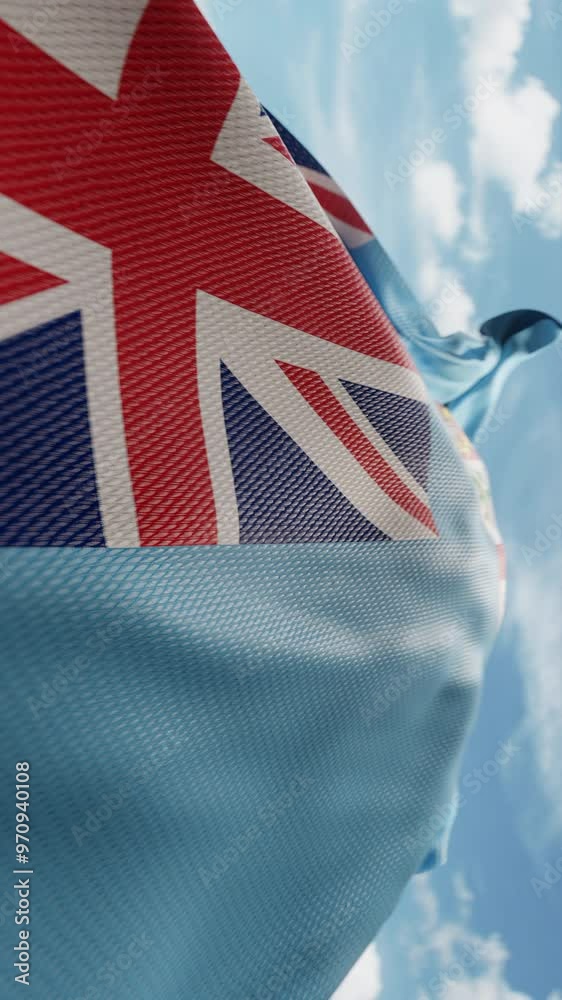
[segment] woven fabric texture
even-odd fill
[[[0,716],[2,851],[8,870],[26,868],[13,851],[17,764],[29,761],[30,995],[43,1000],[327,1000],[391,912],[409,878],[444,859],[452,819],[459,757],[476,709],[483,668],[498,627],[498,539],[483,518],[474,483],[390,316],[353,262],[340,236],[362,243],[366,229],[326,179],[316,199],[275,129],[191,0],[100,0],[52,4],[41,19],[29,0],[3,0],[0,11],[0,109],[4,144],[0,164],[0,426],[6,445],[1,484],[0,623],[3,638]],[[17,890],[7,889],[0,911],[2,954],[11,956],[18,939]],[[3,966],[1,996],[21,995],[17,968]],[[332,223],[342,211],[347,221],[338,236]]]

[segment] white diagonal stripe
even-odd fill
[[[127,451],[120,394],[114,316],[111,251],[104,247],[42,216],[0,194],[0,250],[28,264],[66,280],[68,284],[29,296],[0,308],[0,327],[3,337],[12,336],[78,308],[81,312],[85,370],[88,390],[88,404],[98,492],[105,539],[109,547],[135,547],[140,545]]]

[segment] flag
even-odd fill
[[[410,877],[443,861],[454,812],[457,765],[476,706],[484,664],[498,627],[497,541],[483,518],[478,493],[448,428],[404,342],[398,317],[355,262],[378,242],[333,180],[266,115],[192,0],[100,0],[35,7],[31,0],[6,0],[0,22],[0,102],[4,143],[0,166],[0,423],[4,445],[0,566],[0,625],[7,653],[0,710],[0,744],[7,777],[0,785],[0,809],[12,816],[16,783],[29,785],[29,838],[15,845],[13,826],[2,829],[2,852],[13,861],[14,879],[28,880],[34,916],[9,990],[29,982],[40,997],[204,998],[326,1000],[391,913]],[[0,922],[2,943],[11,955],[16,937],[11,919]]]

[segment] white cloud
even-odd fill
[[[474,894],[470,889],[462,873],[457,871],[453,876],[453,891],[456,899],[459,904],[461,914],[464,919],[468,919],[470,915],[472,904],[475,898]]]
[[[327,159],[326,152],[333,158],[338,149],[345,149],[347,161],[351,162],[358,157],[359,134],[353,112],[350,82],[353,77],[353,60],[347,61],[340,51],[337,58],[333,91],[335,96],[331,111],[328,115],[322,91],[322,74],[320,69],[326,58],[326,46],[321,32],[318,27],[314,32],[310,31],[306,59],[292,65],[291,82],[296,106],[302,105],[306,107],[310,141],[310,147],[320,159]],[[337,33],[341,43],[350,37],[355,24],[357,3],[352,2],[342,3],[340,24]],[[285,122],[290,129],[291,122]]]
[[[562,771],[559,764],[562,759],[562,674],[560,670],[560,650],[562,646],[562,621],[560,617],[560,582],[562,578],[562,553],[554,548],[556,544],[562,548],[562,541],[549,542],[545,533],[552,525],[547,525],[541,533],[544,541],[537,541],[538,549],[544,545],[551,551],[542,555],[532,549],[532,565],[527,569],[520,568],[513,582],[513,612],[514,626],[517,630],[518,665],[522,675],[525,701],[525,716],[516,737],[529,744],[540,785],[535,779],[535,793],[539,801],[529,806],[529,816],[531,820],[530,840],[541,853],[562,834]],[[517,770],[512,778],[517,783]]]
[[[473,135],[471,141],[471,157],[477,176],[499,181],[511,196],[513,206],[516,211],[521,211],[526,199],[535,197],[540,188],[540,178],[547,165],[552,143],[553,126],[561,107],[541,81],[529,76],[521,85],[513,89],[498,91],[489,101],[479,103],[473,111],[472,118]]]
[[[493,973],[463,983],[451,984],[442,996],[442,1000],[530,1000],[527,994],[514,991]]]
[[[460,206],[462,186],[452,165],[447,160],[425,161],[414,171],[412,179],[416,211],[421,222],[425,224],[428,231],[432,233],[445,244],[451,244],[457,236],[463,223],[463,217]]]
[[[414,896],[421,918],[411,925],[408,955],[410,968],[415,972],[417,980],[416,1000],[433,1000],[436,996],[444,1000],[532,1000],[527,995],[513,990],[506,980],[506,966],[509,959],[509,953],[499,935],[481,936],[471,928],[472,904],[474,897],[462,874],[458,873],[453,878],[453,888],[459,911],[453,919],[442,920],[438,897],[432,886],[431,875],[420,876],[414,880]]]
[[[375,945],[370,945],[361,956],[332,996],[330,1000],[377,1000],[383,990],[380,957]]]
[[[465,288],[458,272],[453,268],[444,264],[442,258],[443,248],[452,246],[458,237],[464,222],[461,206],[462,186],[452,164],[445,160],[423,162],[412,174],[411,186],[416,225],[420,263],[417,280],[417,290],[440,333],[445,335],[462,330],[469,331],[474,327],[475,305]]]
[[[425,249],[421,253],[422,262],[419,269],[417,284],[418,292],[439,332],[444,336],[459,331],[469,332],[474,330],[476,309],[474,301],[466,290],[460,275],[455,269],[444,264],[438,251],[430,241],[426,241]]]
[[[562,162],[556,162],[542,184],[542,190],[535,203],[536,207],[536,223],[537,227],[545,238],[554,239],[562,237]]]
[[[467,255],[477,259],[486,255],[488,236],[486,226],[486,195],[488,186],[492,181],[501,184],[510,197],[514,212],[524,211],[524,206],[541,196],[551,155],[554,124],[560,112],[560,105],[539,79],[529,76],[520,83],[513,81],[531,12],[531,0],[449,0],[451,13],[464,24],[464,50],[463,73],[467,91],[471,93],[482,76],[492,77],[495,82],[495,91],[489,101],[477,103],[471,115],[471,136],[470,147],[474,186],[469,221],[470,243]],[[562,234],[562,226],[558,226],[559,210],[554,204],[538,225],[540,231],[551,238]]]
[[[525,27],[531,16],[531,0],[494,0],[494,4],[487,0],[450,0],[450,8],[452,15],[466,22],[464,73],[468,91],[474,89],[481,75],[492,74],[500,80],[506,83],[513,74],[517,64],[517,55],[523,43]]]

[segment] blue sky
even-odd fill
[[[562,0],[268,0],[202,0],[210,19],[261,100],[303,140],[346,189],[444,332],[471,328],[507,309],[530,306],[562,317],[562,141],[561,98]],[[490,468],[498,517],[508,551],[509,584],[506,622],[488,667],[480,714],[461,769],[465,793],[450,845],[449,864],[435,874],[413,880],[397,910],[336,1000],[562,1000],[562,876],[556,881],[556,865],[562,863],[562,349],[551,348],[516,372],[479,446]]]

